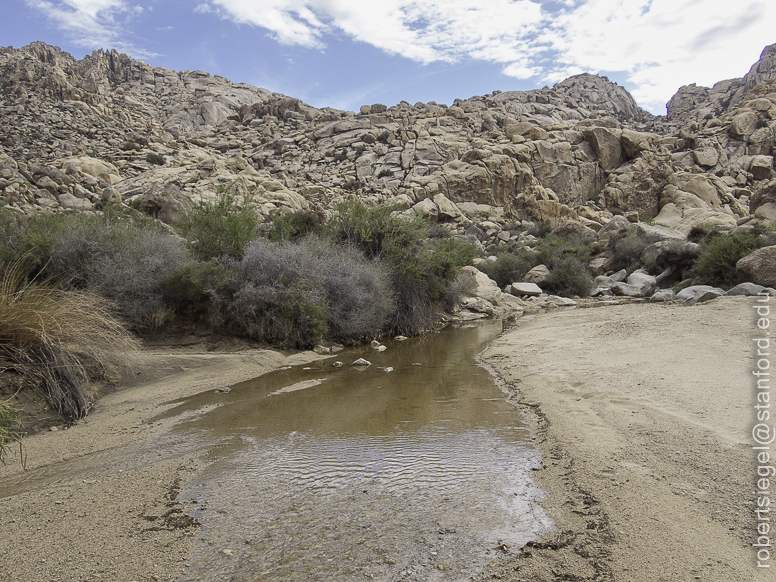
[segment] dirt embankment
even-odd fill
[[[776,580],[776,559],[769,570],[757,568],[753,486],[757,478],[751,432],[754,424],[753,339],[757,334],[752,298],[727,298],[690,308],[677,305],[640,305],[569,311],[539,317],[497,340],[482,356],[483,362],[494,370],[510,400],[527,412],[543,455],[544,468],[535,474],[540,487],[549,494],[545,506],[559,528],[555,534],[518,554],[504,557],[489,569],[483,579],[526,580],[609,580],[641,582],[697,580],[743,582]]]

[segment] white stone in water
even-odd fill
[[[335,367],[339,367],[343,366],[343,362],[339,361],[337,361],[333,363],[334,368]]]
[[[385,345],[380,345],[375,348],[374,349],[379,352],[382,352],[386,350],[387,349]]]
[[[383,370],[388,373],[393,371],[395,369],[392,367],[387,367]]]
[[[362,358],[358,359],[352,363],[352,366],[370,366],[371,364],[372,363]]]

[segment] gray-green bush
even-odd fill
[[[389,277],[385,268],[377,262],[369,260],[356,250],[312,237],[296,242],[272,243],[259,239],[248,244],[241,260],[230,263],[237,271],[228,284],[231,289],[229,294],[219,293],[219,308],[224,318],[233,328],[252,337],[285,345],[309,347],[324,335],[342,341],[353,342],[380,335],[395,308]]]

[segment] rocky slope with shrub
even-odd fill
[[[770,286],[774,268],[742,264],[733,281],[737,259],[773,243],[767,229],[776,219],[776,181],[772,167],[776,134],[776,45],[770,45],[743,78],[721,81],[711,88],[685,86],[667,103],[667,116],[654,116],[640,109],[627,91],[604,77],[579,74],[551,87],[526,92],[498,92],[456,101],[450,106],[431,103],[362,106],[359,112],[314,108],[296,99],[196,71],[175,72],[134,60],[115,51],[97,51],[79,61],[55,47],[36,42],[20,49],[0,48],[0,202],[26,216],[76,211],[95,212],[117,202],[175,227],[197,205],[217,204],[226,192],[254,213],[266,234],[278,217],[309,213],[325,224],[345,201],[356,198],[368,208],[391,206],[406,216],[418,216],[438,225],[430,232],[473,244],[496,261],[481,267],[506,293],[494,299],[514,303],[508,296],[530,297],[511,282],[534,283],[554,293],[568,295],[607,294],[644,296],[680,283],[730,287],[741,279]],[[726,265],[716,265],[717,256],[701,260],[721,232],[726,243],[717,242]],[[483,298],[492,281],[474,296]]]

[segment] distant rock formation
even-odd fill
[[[498,237],[500,226],[515,221],[544,222],[553,229],[571,220],[597,232],[618,214],[632,221],[651,220],[684,233],[700,222],[732,226],[752,220],[776,221],[776,203],[762,191],[772,178],[776,127],[776,45],[768,46],[744,78],[718,82],[713,88],[685,86],[667,103],[668,116],[654,116],[640,109],[627,91],[601,76],[578,74],[550,88],[521,92],[499,92],[457,101],[450,106],[427,103],[363,106],[358,113],[310,107],[299,100],[201,72],[158,69],[114,51],[97,51],[81,60],[38,41],[20,49],[0,48],[0,200],[25,213],[97,209],[108,200],[121,200],[168,222],[190,202],[213,198],[227,186],[254,201],[261,218],[310,207],[325,216],[341,201],[356,194],[367,204],[397,204],[404,212],[421,213],[448,225],[462,237],[475,224],[487,249],[509,241]],[[763,202],[750,209],[753,195]]]

